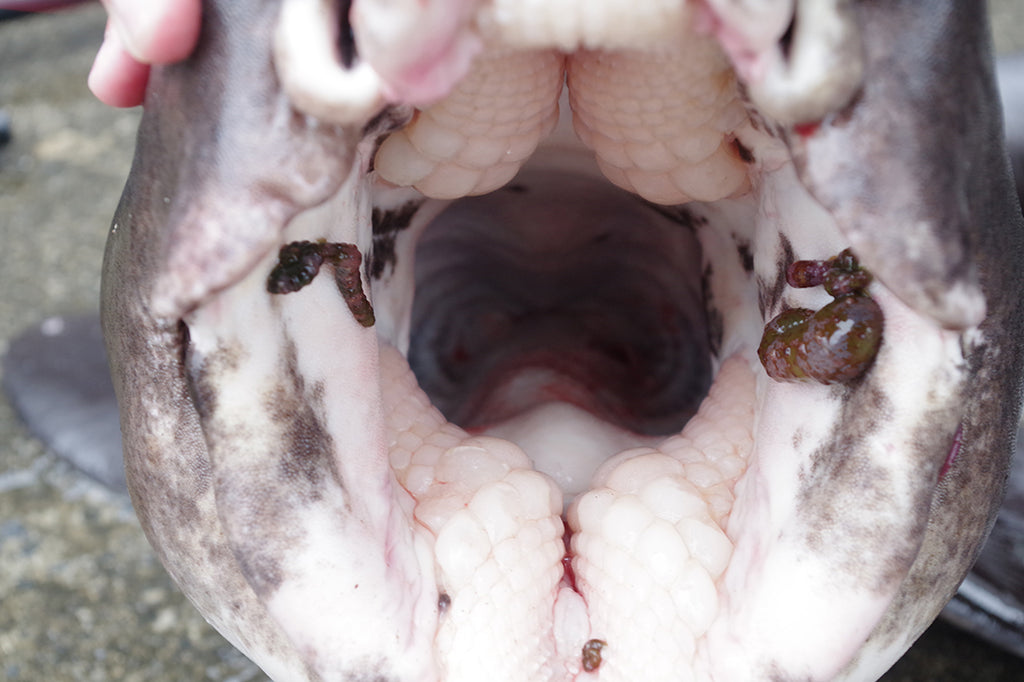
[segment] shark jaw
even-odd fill
[[[812,59],[823,44],[843,56],[875,17],[836,5],[832,14],[741,19],[702,6],[656,36],[657,19],[622,44],[588,28],[525,45],[505,22],[499,52],[492,43],[501,3],[454,26],[431,74],[410,74],[400,30],[374,49],[370,2],[352,15],[362,61],[330,65],[315,89],[300,78],[310,65],[294,36],[320,36],[302,12],[329,6],[293,0],[282,7],[273,57],[284,91],[257,121],[300,138],[292,152],[252,160],[271,180],[240,183],[256,200],[168,191],[153,221],[134,218],[131,183],[115,229],[163,223],[157,274],[123,275],[105,309],[116,373],[138,361],[163,387],[123,378],[129,477],[144,526],[176,580],[211,621],[276,679],[622,679],[872,679],[886,669],[937,613],[961,576],[933,577],[945,489],[971,475],[960,445],[964,433],[985,442],[972,391],[1001,313],[985,300],[973,268],[958,271],[942,295],[932,295],[915,259],[941,261],[959,242],[935,255],[927,222],[901,224],[914,239],[901,269],[861,245],[872,214],[851,226],[847,212],[860,196],[840,197],[820,186],[819,150],[871,109],[872,40],[852,70]],[[779,383],[766,377],[755,354],[766,321],[788,307],[822,308],[828,295],[786,285],[785,268],[797,259],[826,259],[852,244],[878,278],[869,291],[886,316],[883,342],[868,372],[848,384]],[[375,310],[376,326],[363,327],[344,302],[334,265],[290,295],[266,291],[281,245],[301,241],[354,244],[365,257],[361,280]],[[995,479],[971,489],[981,500],[954,546],[963,572],[984,531]],[[107,267],[131,273],[127,253],[146,250],[138,238],[112,244]],[[765,54],[785,42],[791,68],[778,74]],[[125,339],[125,319],[152,340],[144,353]]]

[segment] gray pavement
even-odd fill
[[[109,491],[47,451],[18,420],[6,399],[0,396],[0,677],[10,680],[50,681],[79,680],[260,680],[264,676],[212,630],[175,589],[143,537],[125,495]],[[97,310],[102,245],[131,160],[138,111],[114,111],[91,99],[84,79],[102,34],[104,15],[97,4],[73,10],[0,24],[0,107],[11,116],[13,139],[0,152],[0,356],[19,332],[47,318]],[[890,682],[976,680],[997,682],[1024,679],[1024,664],[944,625],[934,626],[885,679]],[[994,3],[994,35],[1001,50],[1024,50],[1024,0],[1001,0]]]

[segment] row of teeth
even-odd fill
[[[713,38],[690,34],[683,40],[646,50],[586,50],[567,55],[555,50],[500,49],[478,55],[469,73],[445,99],[416,113],[411,123],[383,142],[373,163],[379,177],[398,186],[411,186],[430,198],[447,199],[488,193],[507,183],[556,126],[562,87],[567,88],[576,134],[596,154],[599,167],[611,182],[650,201],[665,204],[719,200],[747,190],[747,168],[733,142],[737,130],[748,120],[731,67]]]
[[[594,487],[572,502],[564,518],[572,532],[571,551],[576,590],[563,583],[563,495],[551,479],[533,470],[529,457],[511,442],[489,437],[472,437],[443,418],[419,389],[411,372],[394,349],[383,347],[381,361],[381,380],[386,403],[390,460],[398,482],[416,498],[414,516],[433,542],[437,582],[447,601],[434,644],[447,679],[561,679],[565,672],[577,674],[582,646],[593,637],[615,643],[602,667],[602,679],[632,680],[638,673],[659,669],[655,679],[672,679],[695,666],[701,641],[719,610],[717,583],[729,562],[733,547],[724,530],[734,498],[734,484],[745,469],[752,445],[754,377],[744,359],[727,360],[699,411],[682,432],[656,447],[629,450],[608,461],[594,477]],[[627,654],[651,649],[652,638],[665,659],[655,664]],[[629,615],[644,608],[644,618]]]

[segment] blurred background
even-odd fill
[[[125,494],[97,483],[45,449],[18,419],[5,396],[0,396],[0,679],[33,681],[210,680],[235,682],[267,678],[213,631],[173,586],[143,536]],[[140,110],[113,110],[98,103],[86,89],[85,79],[103,33],[105,15],[99,3],[87,2],[62,11],[0,21],[0,333],[0,357],[19,333],[48,319],[51,328],[61,316],[97,311],[100,267],[106,233],[130,165]],[[1024,681],[1024,663],[946,625],[934,625],[885,678],[888,682]],[[994,0],[990,3],[995,44],[1001,53],[1024,51],[1024,0]],[[10,13],[0,8],[0,20]]]

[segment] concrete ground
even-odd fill
[[[111,492],[59,460],[27,432],[4,397],[0,397],[0,677],[10,680],[50,681],[257,680],[265,677],[211,629],[177,591],[148,547],[124,494]],[[102,35],[104,14],[98,5],[84,5],[77,9],[0,24],[0,105],[11,117],[12,139],[0,152],[0,356],[18,332],[50,316],[97,310],[102,244],[131,160],[138,111],[113,111],[96,102],[85,88],[85,77]],[[1024,679],[1023,663],[941,623],[931,628],[885,679],[890,682],[971,680],[996,682]],[[994,35],[1002,51],[1024,49],[1024,0],[999,0],[993,3]]]

